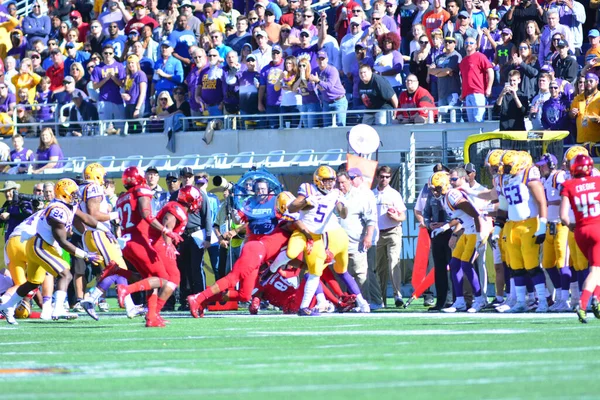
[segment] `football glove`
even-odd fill
[[[433,230],[431,233],[431,238],[435,238],[436,236],[445,232],[449,229],[450,229],[450,225],[447,223],[442,226]]]
[[[537,231],[534,233],[534,237],[536,242],[536,244],[541,244],[545,241],[547,225],[547,219],[545,218],[538,218],[539,222]]]
[[[491,238],[494,243],[498,241],[500,237],[500,232],[501,234],[502,227],[501,227],[497,225],[493,227],[495,228],[494,229]]]
[[[103,257],[96,253],[87,252],[84,258],[84,260],[87,262],[92,264],[96,266],[100,265],[103,261]]]
[[[177,246],[179,243],[183,241],[183,238],[178,234],[170,230],[166,229],[165,228],[164,234],[172,240],[174,246]]]

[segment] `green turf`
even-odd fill
[[[171,313],[171,325],[163,329],[145,329],[141,319],[129,320],[122,315],[102,317],[98,323],[82,315],[78,321],[45,322],[38,320],[22,321],[17,328],[0,321],[0,370],[12,368],[64,368],[63,373],[41,375],[0,373],[2,399],[265,399],[501,399],[564,399],[599,398],[600,385],[596,380],[600,349],[597,343],[600,321],[592,319],[588,325],[580,325],[573,314],[543,317],[528,314],[517,318],[491,314],[452,316],[400,312],[380,312],[365,316],[351,314],[305,318],[272,314],[254,317],[241,313],[209,313],[207,318],[195,320],[182,313]]]

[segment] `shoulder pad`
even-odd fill
[[[179,203],[174,202],[170,202],[169,205],[169,212],[177,219],[181,222],[183,222],[187,221],[187,214],[183,208]]]
[[[134,188],[133,193],[134,193],[136,197],[151,197],[153,196],[153,192],[148,186],[144,185],[139,185]]]
[[[316,190],[312,184],[310,183],[304,183],[302,184],[301,184],[298,190],[298,195],[301,195],[305,197],[308,197],[316,194]]]
[[[64,206],[57,204],[53,204],[48,207],[45,211],[45,217],[47,220],[51,219],[62,224],[66,225],[70,224],[69,215],[71,211],[67,210]]]

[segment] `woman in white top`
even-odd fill
[[[386,78],[398,96],[401,92],[403,63],[404,62],[402,54],[398,51],[400,42],[400,40],[397,34],[393,32],[389,32],[378,38],[381,53],[376,57],[373,69],[381,75]]]
[[[281,89],[282,91],[280,109],[280,113],[299,113],[302,102],[302,95],[292,88],[298,74],[298,64],[295,56],[289,56],[285,58],[284,65],[284,70],[281,79]],[[299,115],[295,115],[283,118],[284,124],[287,128],[288,122],[290,127],[298,128],[300,120]]]

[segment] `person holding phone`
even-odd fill
[[[508,81],[505,85],[494,105],[494,113],[499,113],[500,117],[500,130],[507,131],[522,131],[526,130],[525,125],[525,118],[529,110],[529,102],[526,95],[519,89],[521,79],[521,75],[518,70],[514,70],[509,73]]]

